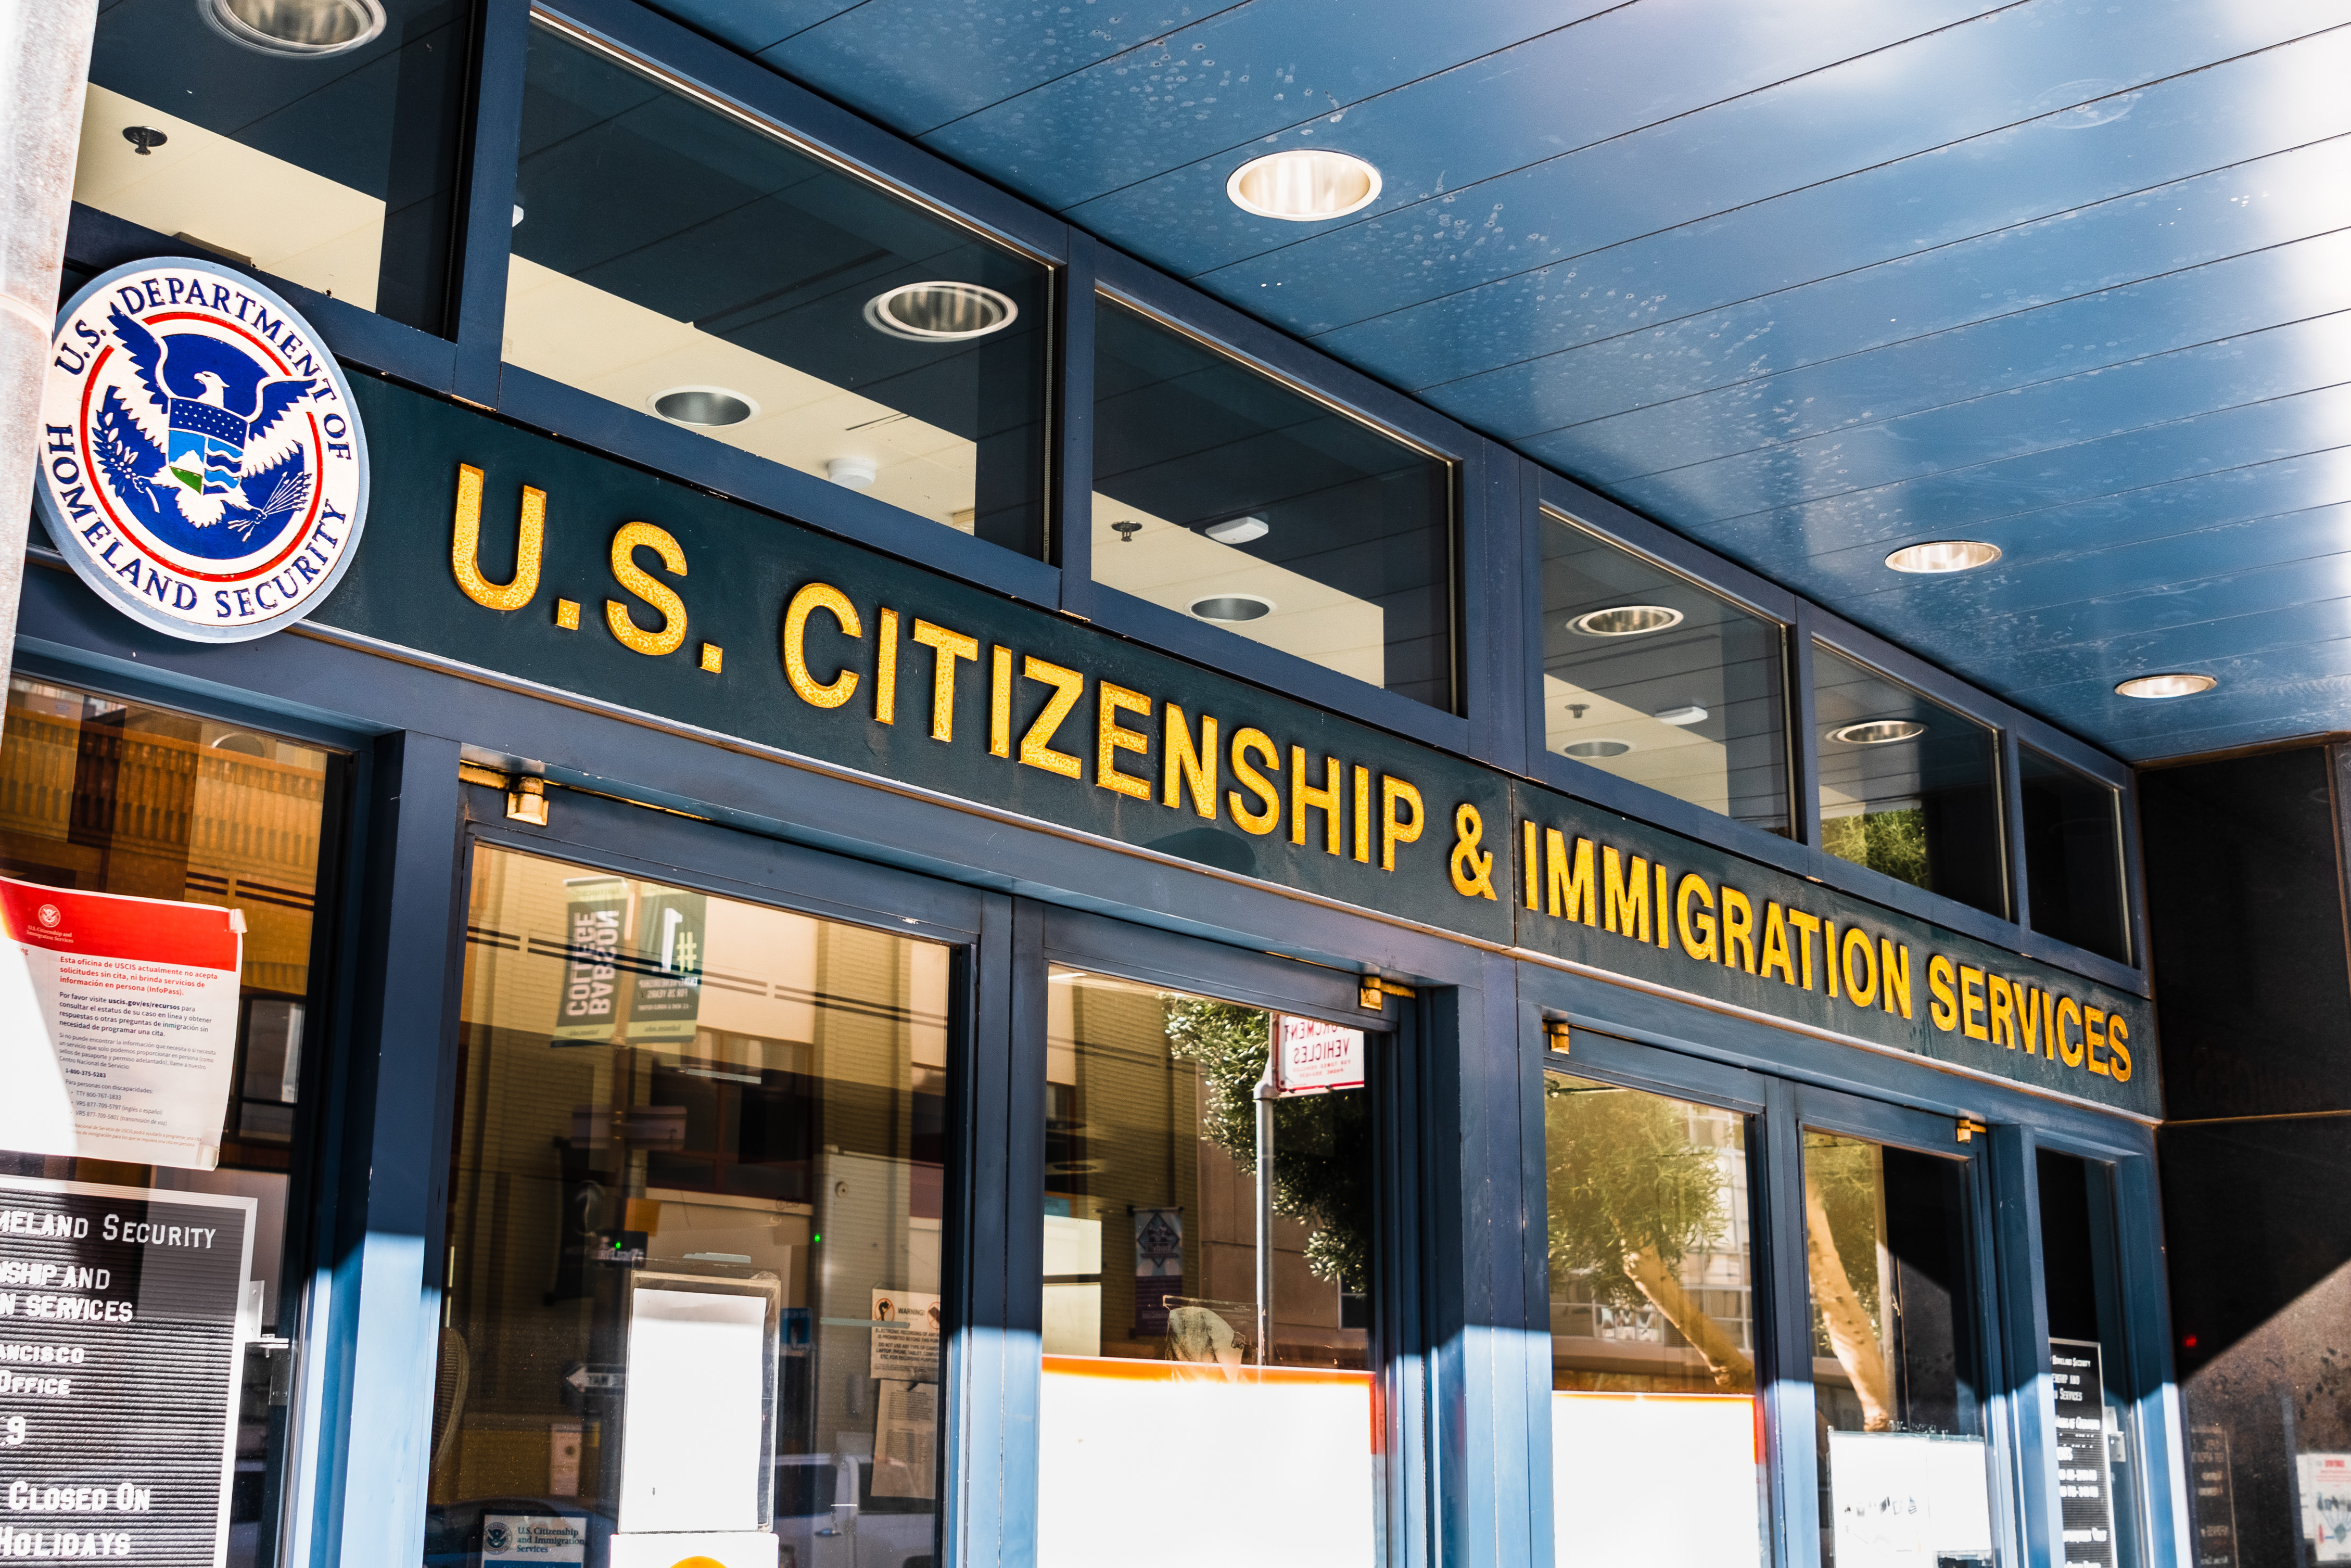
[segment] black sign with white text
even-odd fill
[[[2113,1568],[2116,1562],[2114,1511],[2100,1346],[2095,1343],[2052,1338],[2050,1343],[2054,1395],[2055,1445],[2065,1568]]]
[[[225,1557],[240,1351],[239,1312],[249,1271],[253,1199],[0,1176],[0,1557],[39,1563],[99,1558],[178,1568],[217,1568]]]

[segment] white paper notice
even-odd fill
[[[880,1388],[872,1486],[872,1496],[926,1499],[935,1496],[936,1385],[925,1383],[884,1382]]]
[[[0,1099],[0,1148],[199,1169],[215,1168],[235,1052],[243,924],[241,913],[225,908],[54,888],[0,878],[0,1077],[10,1088]]]
[[[2323,1563],[2351,1563],[2351,1454],[2309,1453],[2296,1456],[2298,1490],[2302,1507],[2304,1538],[2313,1543],[2314,1562]]]
[[[878,1380],[931,1383],[937,1382],[941,1323],[940,1298],[936,1294],[877,1289],[872,1291],[872,1337],[869,1375]]]
[[[1987,1447],[1981,1439],[1926,1434],[1832,1431],[1828,1434],[1835,1556],[1838,1568],[1936,1568],[1939,1559],[1992,1562]]]
[[[641,1288],[632,1292],[618,1527],[627,1533],[748,1531],[759,1529],[762,1469],[771,1461],[763,1443],[765,1392],[773,1349],[766,1329],[766,1301],[750,1294]]]

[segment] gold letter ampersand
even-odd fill
[[[1450,873],[1453,889],[1462,896],[1481,896],[1490,901],[1496,898],[1490,877],[1495,853],[1479,850],[1482,835],[1482,818],[1474,805],[1465,802],[1458,806],[1455,820],[1457,841],[1450,856]]]

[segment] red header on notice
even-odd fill
[[[10,940],[49,950],[101,957],[128,958],[235,972],[239,968],[239,939],[230,909],[106,894],[73,891],[0,878],[0,924]]]

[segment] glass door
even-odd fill
[[[1986,1251],[1982,1242],[1982,1172],[1971,1155],[1982,1144],[1958,1145],[1952,1120],[1855,1103],[1844,1114],[1832,1106],[1840,1097],[1801,1092],[1803,1242],[1816,1422],[1821,1563],[1825,1567],[1991,1568],[2000,1561],[2012,1511],[1995,1485]]]
[[[1381,1557],[1384,1506],[1376,1281],[1384,1265],[1375,1062],[1389,1037],[1336,1020],[1328,998],[1315,1010],[1216,988],[1216,966],[1206,952],[1196,988],[1155,977],[1052,962],[1047,978],[1043,1161],[1035,1176],[1043,1225],[1037,1559],[1043,1568],[1080,1568],[1116,1557],[1365,1568]]]
[[[425,1553],[428,1563],[560,1561],[605,1568],[894,1568],[935,1557],[942,1483],[943,1237],[956,1189],[948,1151],[954,946],[912,935],[772,904],[594,860],[577,844],[528,848],[477,840],[472,847]],[[720,830],[660,826],[737,863]],[[558,818],[586,810],[557,796]]]

